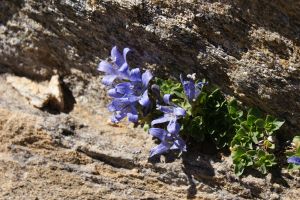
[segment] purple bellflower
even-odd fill
[[[174,104],[170,101],[171,95],[169,94],[165,94],[167,95],[164,95],[163,99],[166,104],[168,104],[168,106],[165,106],[157,105],[157,109],[163,112],[164,114],[163,116],[159,118],[154,120],[151,122],[151,126],[162,123],[169,122],[169,126],[177,128],[179,126],[175,126],[175,123],[176,125],[178,119],[185,116],[186,115],[186,111],[182,108]]]
[[[173,124],[169,124],[167,127],[167,131],[163,129],[159,128],[151,128],[150,127],[149,132],[152,136],[156,137],[161,140],[161,143],[155,147],[151,149],[150,153],[150,157],[153,157],[154,155],[158,155],[166,152],[171,149],[172,150],[177,149],[181,151],[186,151],[186,145],[183,139],[179,136],[180,127],[181,126],[177,123]]]
[[[129,121],[134,122],[134,123],[138,121],[138,112],[136,108],[137,104],[137,98],[136,98],[133,96],[128,96],[126,97],[113,99],[111,103],[109,104],[108,108],[110,112],[114,112],[113,116],[112,117],[112,122],[115,123],[119,122],[121,120],[126,117],[127,117]]]
[[[108,91],[108,95],[114,98],[109,106],[109,110],[114,113],[112,118],[112,122],[116,123],[123,119],[123,118],[127,116],[129,121],[136,123],[138,119],[138,113],[136,108],[139,104],[147,109],[148,109],[151,103],[148,94],[148,87],[149,83],[153,76],[152,76],[151,72],[147,70],[147,71],[141,74],[139,69],[137,68],[130,71],[130,82],[125,82],[117,84],[116,86]]]
[[[186,145],[179,135],[180,129],[180,124],[176,121],[180,118],[185,116],[186,115],[186,111],[182,108],[174,104],[170,101],[171,96],[170,94],[166,94],[163,98],[164,103],[168,105],[166,106],[157,105],[157,109],[163,112],[164,114],[163,116],[159,118],[152,121],[151,123],[152,127],[154,125],[163,123],[168,122],[167,129],[168,130],[166,130],[159,128],[151,128],[149,129],[149,133],[153,136],[159,138],[162,142],[157,146],[150,150],[150,157],[164,153],[171,149],[178,149],[181,151],[186,151]]]
[[[114,81],[115,79],[128,80],[130,76],[129,66],[128,66],[126,58],[127,54],[130,50],[129,48],[124,48],[123,53],[123,55],[118,51],[116,46],[112,48],[111,53],[111,57],[112,63],[105,61],[101,61],[99,65],[98,66],[98,71],[104,72],[105,76],[103,77],[102,82],[105,85],[111,85]]]
[[[300,165],[300,157],[294,156],[290,157],[289,157],[287,161],[289,163],[293,164]]]
[[[206,82],[201,82],[195,83],[195,74],[191,74],[193,75],[188,75],[189,80],[184,80],[182,76],[183,75],[180,75],[180,79],[183,86],[184,91],[187,97],[189,102],[195,101],[200,94],[203,87],[205,83]]]

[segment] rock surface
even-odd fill
[[[162,157],[158,160],[148,160],[148,153],[154,142],[148,134],[139,128],[134,128],[125,123],[115,127],[110,126],[107,121],[110,115],[105,108],[98,103],[103,89],[98,86],[94,88],[98,97],[97,99],[91,91],[75,98],[77,102],[71,112],[54,114],[34,108],[26,99],[7,82],[5,74],[0,76],[0,189],[0,199],[31,199],[170,199],[183,199],[187,198],[208,199],[251,199],[255,198],[264,199],[279,197],[283,199],[296,199],[299,193],[300,173],[291,176],[288,172],[269,174],[266,178],[250,176],[240,179],[234,175],[230,158],[222,155],[210,156],[195,152],[190,152],[182,158]]]
[[[64,103],[63,90],[58,75],[54,75],[48,83],[41,84],[34,82],[29,79],[22,77],[23,78],[12,76],[8,76],[7,78],[7,82],[11,84],[20,94],[26,98],[27,98],[31,105],[32,105],[38,108],[43,108],[49,105],[50,105],[59,111],[63,111],[65,106],[64,107]]]
[[[170,0],[166,1],[158,0],[109,0],[105,1],[93,0],[61,0],[53,1],[31,0],[2,0],[0,4],[0,59],[1,71],[11,71],[17,74],[40,80],[47,80],[54,74],[66,75],[71,74],[73,70],[96,75],[96,66],[99,60],[107,57],[112,46],[117,45],[121,47],[127,46],[133,49],[131,61],[132,65],[146,66],[153,69],[157,69],[157,73],[176,76],[180,73],[196,72],[208,78],[210,82],[218,85],[227,93],[236,97],[249,105],[255,105],[266,111],[286,120],[289,127],[299,131],[300,125],[300,81],[299,77],[300,73],[299,63],[300,55],[300,2],[282,0],[272,1],[262,0],[247,1],[239,0],[235,1],[227,0],[220,2],[216,1]]]
[[[286,120],[288,129],[287,135],[296,134],[300,127],[300,65],[300,3],[290,0],[266,1],[268,0],[238,1],[146,0],[55,0],[51,1],[35,0],[0,0],[0,178],[0,199],[44,199],[182,199],[187,198],[210,199],[296,199],[299,195],[299,174],[294,174],[274,172],[266,177],[248,176],[239,180],[233,173],[231,161],[227,156],[208,156],[192,152],[182,158],[165,158],[148,161],[148,150],[155,144],[148,135],[140,129],[123,124],[118,127],[111,127],[107,122],[109,115],[105,107],[107,101],[104,88],[100,84],[100,78],[95,69],[100,60],[107,57],[112,46],[129,47],[133,50],[129,57],[130,65],[146,67],[163,76],[178,77],[178,73],[188,73],[195,72],[221,87],[226,94],[233,95],[248,105],[255,105],[268,112]],[[61,104],[47,105],[50,96],[55,96]],[[39,98],[39,105],[43,110],[32,107],[32,98]],[[57,93],[55,95],[47,89],[49,82],[54,83]],[[50,82],[53,75],[62,79]],[[44,88],[36,90],[27,88]]]

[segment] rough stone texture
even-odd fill
[[[28,99],[31,105],[41,109],[50,105],[55,108],[59,111],[64,111],[64,99],[63,90],[58,75],[54,75],[51,79],[49,83],[40,84],[32,81],[29,79],[22,77],[23,78],[12,76],[8,76],[7,78],[7,82],[11,84],[20,94]]]
[[[107,121],[109,114],[105,108],[98,103],[103,89],[99,85],[93,88],[97,93],[90,92],[76,98],[77,102],[71,112],[54,114],[34,108],[25,98],[6,81],[6,74],[0,76],[0,199],[118,199],[183,199],[187,198],[206,199],[266,199],[280,197],[284,199],[297,199],[299,193],[300,173],[292,175],[287,172],[269,174],[266,178],[252,175],[239,179],[234,175],[230,158],[222,155],[210,156],[199,153],[196,148],[181,158],[169,156],[163,157],[158,160],[148,160],[148,153],[154,142],[149,135],[139,128],[134,128],[125,123],[112,127]],[[95,98],[94,94],[98,94],[98,98]]]
[[[209,82],[220,86],[225,93],[236,97],[247,105],[255,105],[266,111],[286,120],[288,129],[287,135],[297,134],[300,127],[300,81],[299,77],[300,37],[300,3],[292,0],[279,0],[275,1],[259,0],[246,1],[242,0],[204,1],[146,0],[0,0],[0,134],[0,199],[73,199],[181,199],[188,198],[211,199],[295,199],[299,196],[299,173],[294,174],[273,172],[265,178],[252,175],[239,179],[233,175],[231,160],[226,156],[206,156],[193,151],[181,159],[167,158],[147,162],[148,150],[155,144],[148,135],[138,128],[132,128],[127,123],[113,128],[107,122],[109,117],[105,107],[107,100],[96,69],[98,62],[107,57],[112,46],[129,47],[133,50],[129,57],[130,64],[151,69],[157,74],[174,77],[181,73],[195,72],[209,79]],[[24,95],[24,90],[16,90],[6,80],[9,75],[21,86],[20,78],[13,76],[27,77],[34,86],[40,87],[47,84],[52,76],[58,74],[61,78],[61,90],[63,94],[64,110],[55,105],[44,105],[43,111],[32,107],[27,100],[32,96],[31,90]]]
[[[86,73],[96,74],[96,66],[99,60],[107,57],[112,46],[116,44],[121,47],[128,46],[133,49],[132,64],[158,69],[160,74],[169,73],[177,76],[179,72],[198,72],[208,78],[210,82],[218,85],[227,93],[235,96],[249,105],[256,105],[265,111],[287,120],[287,125],[292,128],[300,129],[300,95],[299,65],[300,23],[300,3],[296,1],[277,0],[272,2],[265,0],[243,1],[245,0],[203,1],[186,0],[182,1],[170,0],[166,1],[158,0],[105,0],[53,0],[49,1],[37,0],[2,0],[0,4],[0,57],[1,71],[11,71],[17,74],[37,79],[48,79],[53,74],[67,75],[71,73],[74,68]]]

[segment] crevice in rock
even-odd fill
[[[131,169],[139,167],[137,164],[133,163],[133,161],[132,160],[126,159],[119,157],[115,157],[104,154],[98,152],[92,151],[86,148],[80,147],[76,149],[78,152],[83,153],[88,156],[92,158],[100,161],[112,166],[112,167],[119,168]]]
[[[74,107],[74,105],[76,102],[75,97],[74,97],[72,92],[66,84],[62,81],[61,80],[62,84],[62,88],[64,95],[64,105],[65,103],[63,111],[64,113],[68,113],[72,111]]]

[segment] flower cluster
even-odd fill
[[[160,144],[152,149],[150,153],[150,157],[155,156],[153,155],[161,154],[169,150],[170,149],[177,149],[181,151],[186,151],[186,145],[184,141],[179,135],[180,130],[181,126],[177,121],[177,120],[186,115],[186,111],[182,108],[174,104],[170,101],[171,96],[170,94],[166,94],[163,98],[164,103],[168,105],[164,106],[160,105],[157,105],[157,110],[163,112],[163,116],[159,118],[154,120],[151,122],[151,126],[168,122],[167,129],[168,130],[166,130],[159,128],[151,128],[149,129],[149,133],[153,136],[158,138],[161,140],[161,144]]]
[[[180,75],[180,79],[183,86],[184,91],[189,102],[191,102],[196,101],[196,100],[200,94],[203,87],[203,86],[207,84],[206,82],[201,82],[195,83],[195,78],[196,80],[195,74],[192,74],[187,76],[188,80],[184,80],[182,76],[183,75]]]
[[[112,122],[116,123],[126,117],[132,122],[137,122],[139,117],[138,108],[140,104],[144,109],[144,110],[148,110],[150,106],[150,100],[148,94],[148,87],[149,83],[153,76],[148,70],[142,74],[139,68],[130,69],[126,59],[127,53],[131,50],[128,48],[124,48],[123,55],[117,50],[117,47],[113,47],[111,51],[111,62],[105,61],[101,61],[98,67],[98,70],[105,73],[105,75],[101,82],[109,88],[108,95],[113,98],[112,102],[108,106],[109,111],[114,113],[112,117]]]
[[[112,122],[117,123],[126,117],[127,117],[129,121],[136,123],[141,116],[144,117],[150,112],[154,104],[156,104],[156,108],[163,115],[151,121],[150,123],[152,127],[149,129],[149,133],[156,138],[160,139],[161,143],[152,149],[151,148],[150,157],[164,153],[170,150],[176,149],[182,151],[186,151],[186,146],[185,141],[181,138],[180,134],[182,127],[179,121],[186,116],[186,110],[171,101],[172,94],[165,94],[161,97],[160,87],[154,83],[151,87],[154,101],[151,102],[148,94],[149,82],[154,78],[149,70],[142,73],[139,68],[130,69],[126,57],[130,49],[125,47],[122,54],[118,51],[117,47],[113,47],[111,51],[111,57],[109,61],[105,60],[101,61],[98,67],[98,70],[105,73],[102,83],[108,87],[108,94],[112,99],[111,103],[108,106],[109,111],[113,112]],[[182,76],[180,76],[182,87],[185,94],[184,100],[192,102],[198,97],[204,84],[203,82],[195,83],[195,74],[188,76],[189,80],[183,80]]]
[[[163,154],[171,150],[176,150],[182,152],[186,151],[187,147],[186,142],[196,141],[199,142],[209,142],[215,145],[217,149],[229,148],[230,147],[236,174],[241,175],[246,168],[256,168],[265,174],[270,167],[276,165],[276,158],[272,151],[275,147],[273,140],[265,139],[275,137],[275,132],[285,123],[269,115],[261,115],[254,109],[249,109],[248,112],[243,112],[235,100],[226,99],[220,90],[212,87],[208,88],[204,87],[208,82],[196,80],[196,74],[187,75],[187,77],[180,76],[180,81],[166,80],[154,77],[148,69],[144,73],[138,68],[130,69],[126,58],[130,48],[124,48],[122,53],[118,51],[117,47],[112,47],[110,59],[101,61],[97,69],[105,74],[101,82],[108,88],[108,95],[113,100],[109,103],[108,108],[113,114],[111,119],[113,123],[117,123],[126,118],[131,122],[135,123],[139,122],[149,129],[149,134],[160,140],[160,144],[150,150],[150,157]],[[288,160],[289,166],[293,167],[300,164],[300,143],[299,141],[296,150],[288,154]],[[264,139],[264,145],[258,145],[259,141]],[[300,140],[300,135],[296,142]]]

